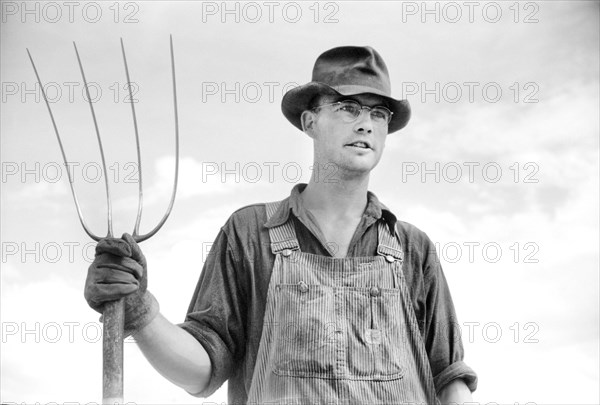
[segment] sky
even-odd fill
[[[480,376],[474,401],[484,404],[599,404],[599,160],[599,1],[477,2],[158,2],[1,2],[1,239],[2,245],[0,322],[2,327],[0,393],[1,403],[99,403],[101,399],[101,324],[83,299],[83,286],[95,245],[79,224],[57,140],[25,49],[31,51],[56,119],[86,222],[97,235],[107,234],[104,182],[93,124],[73,46],[77,42],[104,144],[110,182],[115,235],[132,231],[136,213],[138,169],[133,127],[119,40],[125,43],[141,139],[144,206],[141,232],[152,230],[167,208],[173,180],[175,154],[173,100],[169,53],[169,34],[174,44],[180,135],[180,173],[176,201],[169,220],[156,236],[140,244],[149,262],[149,287],[160,303],[162,313],[173,322],[182,322],[208,250],[220,227],[235,210],[249,204],[286,198],[294,184],[309,181],[313,150],[310,139],[286,121],[279,107],[285,90],[309,82],[314,61],[324,50],[343,45],[371,45],[383,56],[390,73],[394,98],[410,100],[413,117],[406,128],[388,136],[383,158],[371,175],[370,188],[400,219],[421,228],[435,242],[461,325],[466,361]],[[204,401],[190,396],[155,372],[132,341],[125,342],[125,400],[136,404],[226,402],[226,386]]]

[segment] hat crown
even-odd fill
[[[387,96],[391,96],[391,87],[388,70],[382,58],[376,50],[368,46],[361,47],[353,46],[345,46],[331,49],[325,52],[318,57],[313,68],[312,81],[323,83],[343,93],[346,86],[370,88],[373,93]]]
[[[303,130],[301,119],[303,112],[313,108],[316,97],[324,95],[339,97],[361,95],[380,95],[378,102],[394,113],[388,125],[388,133],[392,133],[404,127],[410,119],[411,112],[408,100],[397,100],[391,97],[391,88],[388,70],[381,56],[370,46],[344,46],[331,49],[321,54],[314,64],[311,82],[288,90],[283,97],[281,105],[283,114],[296,128]]]

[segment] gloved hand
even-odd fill
[[[148,324],[158,315],[159,307],[157,300],[147,289],[147,267],[146,260],[141,250],[131,235],[126,233],[120,238],[103,238],[97,243],[95,259],[89,268],[85,285],[84,295],[90,307],[101,313],[105,302],[125,297],[125,323],[124,334],[128,336],[135,333]]]

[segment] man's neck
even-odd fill
[[[316,179],[314,173],[308,184],[301,194],[302,201],[305,208],[313,212],[319,212],[328,216],[337,217],[360,217],[363,213],[367,204],[367,195],[369,178],[368,174],[364,176],[350,179],[342,179],[338,178],[325,180],[321,179]]]

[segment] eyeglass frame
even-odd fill
[[[369,112],[369,116],[371,120],[377,123],[371,116],[371,111],[376,108],[385,110],[389,112],[389,118],[385,124],[389,124],[391,122],[394,112],[390,110],[386,107],[378,105],[373,107],[365,106],[355,100],[349,99],[343,99],[345,100],[340,100],[332,103],[324,104],[311,108],[310,111],[314,111],[323,107],[331,106],[342,103],[349,102],[356,104],[360,107],[360,111],[358,115],[354,117],[355,118],[347,123],[355,122],[361,115],[363,110],[365,109]]]

